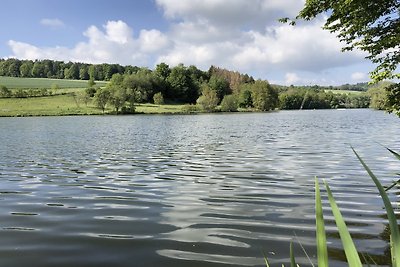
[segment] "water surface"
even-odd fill
[[[360,250],[371,255],[381,264],[387,263],[388,244],[385,232],[386,222],[382,205],[376,190],[350,149],[353,145],[386,185],[393,181],[400,165],[380,144],[399,150],[400,119],[386,113],[369,110],[322,111],[284,111],[273,113],[191,115],[160,115],[11,118],[0,118],[0,266],[259,266],[263,266],[262,250],[268,255],[272,264],[288,263],[289,243],[300,241],[315,263],[314,202],[314,176],[325,178],[331,186]],[[328,239],[333,266],[346,266],[331,216],[326,209]],[[298,261],[304,266],[311,265],[298,247]],[[390,195],[395,203],[399,190],[395,188]]]

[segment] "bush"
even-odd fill
[[[233,112],[237,111],[238,107],[238,102],[235,96],[233,95],[225,95],[221,103],[221,111],[226,112]]]
[[[90,97],[94,97],[96,93],[96,89],[94,87],[90,87],[85,89],[86,94]]]
[[[195,113],[199,111],[199,109],[197,105],[186,104],[186,106],[185,104],[182,108],[182,111],[186,113]]]
[[[197,103],[204,111],[211,112],[215,111],[216,108],[219,102],[219,100],[216,91],[211,89],[207,87],[206,86],[203,90],[202,95],[197,99]]]
[[[6,86],[0,85],[0,97],[4,98],[8,98],[11,97],[12,93],[11,92]]]
[[[165,104],[164,103],[164,98],[161,92],[157,93],[153,96],[153,98],[154,104],[159,105]]]

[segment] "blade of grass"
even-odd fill
[[[306,256],[312,267],[316,267],[315,266],[312,261],[304,247],[298,237],[294,231],[294,235],[296,239],[296,240],[300,246],[303,252]]]
[[[400,267],[400,235],[396,217],[393,210],[390,200],[385,190],[377,178],[366,164],[354,149],[355,148],[351,148],[364,168],[372,179],[379,191],[381,197],[384,203],[385,208],[389,222],[391,234],[392,254],[393,259],[392,264],[393,266]]]
[[[386,147],[386,149],[390,152],[399,160],[400,160],[400,154],[391,149]]]
[[[362,264],[357,251],[344,220],[334,198],[330,189],[329,185],[325,181],[325,186],[327,191],[328,197],[333,215],[334,215],[335,221],[338,229],[347,260],[350,267],[361,267]]]
[[[293,244],[291,241],[290,246],[290,257],[291,267],[296,267],[295,257],[294,256]]]
[[[322,204],[318,179],[319,178],[315,177],[315,198],[316,204],[315,202],[316,208],[316,227],[317,251],[318,265],[316,266],[323,267],[327,267],[329,266],[328,261],[328,255],[327,248],[326,235],[323,215]]]
[[[386,190],[384,191],[387,191],[391,189],[395,186],[400,183],[400,179],[398,180],[388,187],[384,189]]]
[[[270,265],[267,257],[264,251],[262,251],[263,255],[264,255],[264,259],[266,266],[266,267],[270,267]]]

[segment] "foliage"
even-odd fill
[[[400,37],[400,1],[396,0],[373,1],[375,0],[358,1],[340,0],[334,1],[312,0],[307,0],[303,9],[299,14],[298,18],[309,20],[322,13],[329,14],[324,28],[332,32],[336,33],[339,39],[346,44],[345,50],[351,50],[358,48],[368,53],[367,58],[377,65],[376,69],[371,73],[372,80],[376,82],[388,79],[400,78],[400,73],[398,73],[398,65],[400,62],[399,35]],[[392,97],[388,103],[387,110],[396,112],[399,116],[398,108],[400,104],[400,97],[395,97],[397,94],[396,90],[400,85],[394,86],[388,88],[389,91],[393,90]]]
[[[393,84],[389,86],[386,88],[387,94],[387,99],[386,106],[388,111],[391,112],[395,113],[396,115],[400,117],[400,83],[396,83],[398,84]]]
[[[157,92],[159,93],[156,93],[153,97],[154,104],[159,105],[165,104],[164,103],[164,98],[162,93],[161,92]]]
[[[234,112],[238,110],[238,102],[236,96],[232,95],[225,95],[222,101],[221,102],[221,111],[226,112]]]
[[[229,85],[229,83],[226,79],[219,77],[215,75],[212,75],[208,83],[208,86],[213,90],[216,92],[217,96],[219,99],[223,99],[223,97],[231,92]]]
[[[96,93],[96,88],[92,87],[88,87],[90,88],[86,88],[85,91],[86,95],[89,97],[94,97]]]
[[[216,77],[221,78],[228,82],[229,86],[229,93],[231,92],[235,94],[238,94],[240,87],[240,85],[247,83],[254,83],[254,78],[246,74],[242,74],[236,71],[232,71],[220,68],[213,66],[212,65],[209,69],[208,74],[211,77],[215,76]]]
[[[107,88],[99,88],[94,96],[94,102],[96,106],[97,107],[102,110],[103,114],[104,114],[107,103],[111,100],[111,91]]]
[[[189,104],[185,104],[182,108],[182,112],[187,113],[194,113],[199,111],[198,107],[197,105]]]
[[[274,110],[278,105],[278,94],[276,90],[272,88],[269,83],[265,81],[257,80],[252,86],[251,84],[252,91],[251,95],[252,97],[252,101],[254,108],[261,111],[265,111]]]
[[[385,189],[382,185],[379,180],[364,161],[352,147],[354,153],[374,183],[379,192],[380,197],[381,196],[389,223],[390,233],[391,266],[400,267],[400,234],[396,216],[389,198],[387,192],[391,187]],[[331,208],[339,233],[348,263],[350,267],[354,266],[357,267],[362,266],[359,254],[352,239],[347,226],[333,196],[332,192],[328,184],[325,182],[325,186]],[[315,180],[316,229],[318,267],[328,267],[329,265],[328,261],[327,244],[322,206],[321,196],[318,179],[316,177]],[[400,154],[390,149],[388,149],[396,158],[400,160]],[[291,262],[294,263],[294,257],[291,243],[290,254]],[[269,265],[268,261],[264,255],[267,267]]]
[[[171,99],[181,102],[190,103],[194,103],[199,96],[199,85],[194,81],[190,71],[182,63],[172,69],[170,74],[167,79],[168,84],[170,85],[167,92],[167,96]]]
[[[11,97],[12,93],[11,92],[6,86],[2,85],[0,85],[0,97],[5,98]]]
[[[370,107],[374,109],[380,110],[384,110],[386,107],[387,98],[387,94],[386,90],[384,86],[374,86],[369,89],[368,92],[367,92],[370,97]]]
[[[251,90],[245,87],[240,90],[239,99],[239,106],[242,108],[249,108],[253,106],[251,91]]]
[[[282,91],[279,96],[280,106],[281,109],[318,109],[341,108],[367,108],[370,104],[370,96],[365,93],[349,94],[341,93],[341,94],[330,91],[326,91],[319,88],[301,87],[291,87],[286,91]]]
[[[207,86],[205,86],[202,91],[202,95],[197,99],[197,103],[204,111],[211,112],[215,111],[216,108],[219,102],[219,99],[216,91],[214,90],[213,90]]]

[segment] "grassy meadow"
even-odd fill
[[[86,104],[72,94],[83,92],[88,85],[88,81],[76,80],[67,80],[40,78],[26,78],[8,77],[0,76],[0,85],[3,85],[12,90],[24,89],[47,89],[52,92],[51,96],[19,98],[0,98],[0,117],[31,116],[51,116],[74,115],[99,115],[104,113],[100,109],[96,108],[92,101]],[[176,105],[172,104],[168,105],[142,104],[136,104],[135,109],[136,113],[155,114],[175,114],[184,112],[184,105]],[[95,86],[104,87],[108,82],[98,81]],[[115,111],[107,106],[105,113],[111,114]],[[54,90],[55,84],[59,89]]]
[[[326,89],[325,92],[332,92],[334,94],[343,94],[354,95],[358,95],[362,93],[366,93],[363,91],[347,90],[334,90]]]
[[[101,115],[102,111],[94,106],[93,103],[88,103],[87,106],[74,97],[72,94],[65,94],[63,95],[57,95],[42,97],[20,98],[0,98],[0,117],[31,116],[52,116],[75,115]],[[166,105],[144,104],[137,104],[135,107],[137,113],[154,114],[172,114],[183,113],[183,109],[184,105]],[[107,108],[104,113],[113,113],[112,108]]]
[[[76,102],[72,94],[67,94],[65,95],[57,95],[42,97],[20,98],[4,98],[0,99],[0,116],[47,116],[70,115],[83,115],[102,114],[101,110],[98,109],[90,105],[81,104]]]
[[[49,89],[56,85],[61,89],[72,88],[86,88],[89,82],[85,80],[69,80],[59,79],[37,78],[26,78],[10,77],[0,76],[0,85],[5,86],[10,89],[20,89],[18,88],[26,89],[30,88],[35,89],[40,89],[44,88]],[[96,81],[96,86],[105,86],[108,82],[100,81]]]

